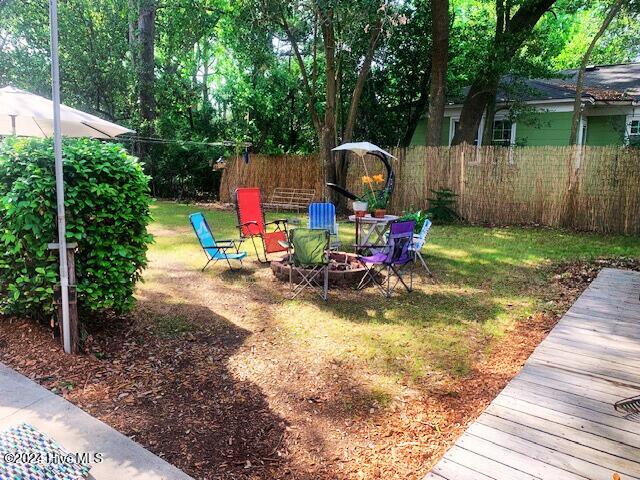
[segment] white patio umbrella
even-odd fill
[[[354,152],[361,157],[363,157],[367,154],[372,153],[380,153],[388,157],[393,158],[397,158],[391,154],[383,149],[369,142],[351,142],[343,144],[332,149],[334,151],[341,151],[341,150]]]
[[[30,137],[52,137],[54,133],[53,104],[52,100],[10,86],[0,88],[0,135],[6,136],[11,135]],[[60,123],[62,136],[71,137],[87,137],[108,139],[127,133],[133,133],[133,131],[95,116],[64,105],[60,105]]]
[[[378,146],[369,142],[349,142],[338,146],[332,149],[332,151],[349,151],[355,153],[362,161],[365,172],[368,176],[367,166],[364,157],[368,154],[378,158],[384,165],[387,172],[387,180],[384,188],[389,194],[392,192],[395,178],[393,172],[389,159],[396,157]],[[327,183],[326,185],[346,197],[353,200],[358,200],[357,195],[334,183]]]
[[[0,135],[12,135],[34,137],[54,137],[54,145],[58,235],[58,246],[60,262],[60,277],[64,351],[69,354],[72,350],[69,316],[69,292],[64,191],[62,151],[62,135],[73,137],[111,138],[124,133],[131,133],[131,130],[101,119],[95,116],[73,109],[60,104],[60,94],[58,36],[57,0],[49,0],[51,51],[52,101],[12,87],[0,88]]]

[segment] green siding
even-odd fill
[[[443,120],[443,122],[441,134],[441,145],[446,146],[450,145],[449,144],[450,122],[450,117],[445,116]]]
[[[627,118],[623,115],[616,115],[614,116],[587,116],[587,132],[586,145],[595,146],[622,145],[624,138],[624,132]]]
[[[518,120],[516,125],[516,145],[523,146],[567,146],[571,128],[572,112],[540,112],[525,115],[527,117]],[[607,116],[587,116],[588,122],[586,144],[592,146],[621,145],[623,142],[626,117],[622,115],[609,115]],[[419,121],[411,141],[411,146],[425,145],[426,133],[426,118]],[[450,117],[444,117],[441,135],[441,145],[448,145],[450,121]]]
[[[523,119],[517,122],[516,131],[516,144],[527,146],[568,146],[571,127],[572,116],[572,112],[541,112],[539,113],[527,115],[527,120]]]
[[[426,141],[426,118],[420,118],[418,122],[410,143],[410,146],[416,146],[425,145]]]
[[[426,140],[427,124],[426,118],[421,118],[418,122],[416,129],[412,137],[411,141],[410,146],[422,146],[426,144]],[[441,145],[447,146],[449,141],[450,117],[444,116],[441,134]]]

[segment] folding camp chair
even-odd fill
[[[290,231],[289,236],[289,246],[294,249],[290,256],[290,278],[291,298],[295,298],[307,287],[316,288],[321,291],[321,296],[326,302],[328,295],[329,253],[330,237],[328,230],[319,230],[304,228],[297,228]],[[299,283],[293,284],[294,271],[300,279]]]
[[[231,264],[231,260],[235,260],[239,261],[242,267],[242,260],[247,256],[247,252],[239,250],[241,244],[244,240],[243,239],[235,240],[222,240],[216,241],[213,236],[212,232],[203,214],[199,212],[189,215],[190,222],[196,234],[206,256],[208,261],[202,269],[203,272],[211,261],[215,261],[226,260],[228,266],[230,270],[235,270]],[[235,251],[227,253],[229,250]]]
[[[338,233],[338,224],[336,220],[335,205],[331,203],[312,203],[309,205],[308,214],[309,218],[308,223],[308,228],[313,229],[319,229],[328,230],[330,234],[333,238],[330,244],[330,248],[333,250],[339,248],[340,244]]]
[[[421,250],[424,246],[426,242],[427,236],[433,223],[429,219],[425,219],[423,226],[419,234],[413,236],[413,243],[410,249],[413,253],[418,261],[419,260],[427,272],[429,276],[434,277],[428,266],[421,253]]]
[[[398,283],[402,284],[408,292],[412,292],[414,256],[410,249],[413,242],[413,233],[415,226],[415,221],[395,221],[390,224],[390,229],[386,244],[381,251],[369,256],[358,256],[358,259],[366,269],[365,273],[357,288],[360,289],[372,282],[386,297],[390,297]],[[407,267],[410,267],[410,282],[408,286],[403,277]],[[378,281],[383,271],[387,275],[382,282]],[[392,284],[392,277],[396,277],[396,281]]]
[[[238,188],[235,192],[235,202],[238,221],[238,226],[241,238],[250,238],[253,244],[258,260],[262,263],[268,263],[268,254],[287,251],[287,248],[279,242],[287,242],[287,219],[279,219],[269,222],[265,222],[262,206],[260,189],[256,188]],[[256,236],[261,240],[264,251],[264,259],[261,258],[255,241]],[[266,227],[272,225],[276,226],[274,230],[270,232],[266,232]]]

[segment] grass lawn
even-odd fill
[[[555,263],[615,256],[640,257],[640,242],[634,237],[615,237],[530,228],[492,228],[435,225],[425,248],[426,258],[436,278],[436,283],[425,277],[417,279],[415,291],[410,296],[401,292],[388,301],[372,288],[360,292],[331,290],[327,304],[311,295],[292,301],[286,300],[283,285],[272,279],[268,268],[257,263],[250,243],[244,244],[250,254],[244,273],[235,275],[227,272],[222,264],[209,268],[203,276],[220,279],[241,296],[250,290],[266,292],[274,321],[283,335],[306,346],[329,362],[359,362],[370,377],[371,392],[380,395],[380,400],[393,395],[397,383],[419,382],[435,374],[465,376],[495,338],[500,337],[518,321],[537,311],[554,308],[544,290],[550,276],[548,266]],[[156,202],[153,207],[155,243],[150,252],[152,269],[146,274],[146,289],[154,289],[162,274],[161,259],[180,263],[193,270],[204,265],[204,258],[187,220],[187,214],[203,209],[217,238],[237,238],[235,213],[169,202]],[[343,245],[351,245],[354,240],[353,224],[344,221],[339,228]]]
[[[138,317],[147,319],[160,336],[215,335],[229,338],[229,331],[236,332],[233,350],[224,365],[234,381],[256,387],[272,414],[287,424],[278,448],[286,450],[286,463],[251,478],[286,478],[291,470],[297,479],[377,478],[394,479],[421,478],[457,437],[518,371],[528,356],[599,268],[590,263],[601,257],[640,257],[640,240],[630,237],[596,235],[535,228],[486,228],[467,226],[434,226],[424,252],[437,281],[417,277],[411,295],[401,291],[387,300],[375,290],[330,290],[327,303],[311,292],[295,300],[287,300],[288,286],[274,279],[270,268],[257,262],[250,242],[245,245],[250,254],[242,272],[229,272],[222,263],[200,272],[206,260],[186,219],[189,213],[203,210],[217,238],[237,238],[235,213],[218,208],[159,201],[153,205],[155,243],[149,251],[150,263],[138,292]],[[344,246],[354,242],[354,225],[344,221],[339,232]],[[236,414],[243,418],[251,414],[241,408]]]
[[[0,360],[56,392],[198,479],[281,480],[420,479],[520,368],[528,356],[603,264],[598,257],[640,257],[639,238],[582,234],[543,229],[434,226],[424,252],[437,281],[417,277],[413,294],[401,292],[386,300],[377,290],[330,290],[328,303],[311,292],[293,301],[287,299],[288,285],[275,280],[269,267],[258,263],[249,243],[249,256],[242,271],[230,273],[222,263],[200,271],[206,259],[188,222],[188,213],[203,210],[217,238],[237,238],[235,213],[221,208],[157,201],[152,206],[154,243],[148,252],[149,264],[136,291],[137,305],[131,316],[90,318],[84,356],[65,356],[48,328],[19,317],[0,323]],[[353,244],[353,224],[342,223],[340,235],[344,245]],[[617,261],[612,264],[639,268],[640,261]]]

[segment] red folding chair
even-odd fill
[[[241,238],[250,238],[254,246],[258,260],[262,263],[268,263],[268,254],[287,251],[288,234],[287,233],[287,219],[279,219],[269,222],[265,222],[262,206],[260,188],[238,188],[235,192],[235,203],[238,220],[238,226]],[[261,258],[255,240],[256,237],[261,240],[264,252],[264,259]],[[267,226],[275,226],[274,230],[270,232],[266,231]]]

